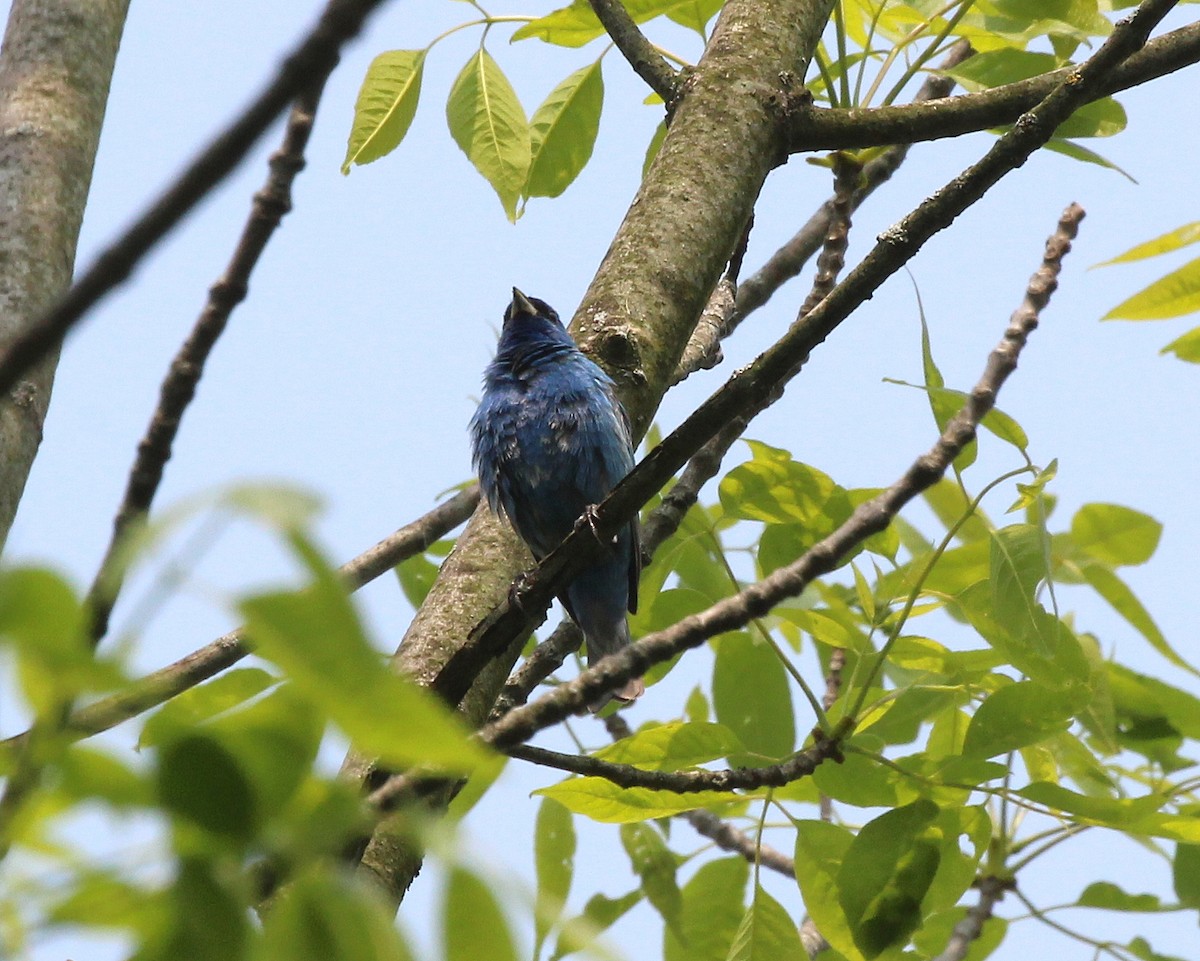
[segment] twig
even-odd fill
[[[109,729],[161,704],[224,670],[252,652],[240,627],[177,661],[134,682],[126,689],[74,711],[67,720],[65,730],[73,739],[85,738]],[[405,559],[418,553],[465,521],[478,505],[479,489],[472,485],[343,565],[338,573],[349,590],[358,590]],[[0,746],[11,750],[28,738],[28,731],[1,741]]]
[[[1000,344],[992,351],[981,379],[931,450],[917,459],[900,479],[876,497],[858,506],[847,521],[791,564],[777,570],[768,577],[666,629],[647,636],[583,672],[530,705],[516,709],[480,730],[479,739],[502,752],[523,742],[537,732],[570,716],[600,694],[719,634],[742,627],[752,619],[766,615],[772,607],[786,598],[799,595],[814,578],[835,569],[839,561],[868,537],[885,529],[903,506],[940,479],[953,460],[975,436],[978,423],[991,410],[1000,387],[1015,368],[1017,355],[1038,321],[1037,312],[1053,292],[1057,270],[1085,213],[1074,203],[1062,215],[1057,230],[1048,243],[1043,265],[1031,281],[1023,304],[1013,316]]]
[[[642,33],[620,0],[589,0],[592,9],[607,33],[638,76],[645,81],[652,90],[660,96],[670,112],[678,91],[678,75]]]
[[[291,184],[305,165],[304,153],[324,84],[324,78],[299,97],[293,106],[282,143],[270,159],[268,176],[262,189],[254,195],[251,211],[230,261],[221,277],[210,288],[208,300],[194,327],[176,355],[161,386],[158,405],[137,450],[135,461],[130,471],[124,498],[115,516],[111,540],[86,598],[91,621],[90,640],[97,645],[107,632],[110,615],[125,578],[121,554],[128,532],[147,515],[161,480],[185,411],[193,398],[208,357],[227,324],[232,311],[247,295],[250,275],[278,225],[292,207]]]
[[[212,141],[142,215],[124,233],[104,249],[89,269],[81,275],[64,295],[0,355],[0,394],[6,394],[25,371],[58,345],[94,304],[129,277],[136,265],[189,212],[230,173],[276,119],[301,92],[323,82],[338,61],[342,46],[360,32],[365,20],[385,0],[330,0],[316,25],[282,62],[273,78],[248,107]]]
[[[836,701],[840,692],[842,677],[842,672],[846,660],[844,648],[838,647],[831,650],[826,677],[826,689],[822,699],[822,706],[827,713]],[[819,798],[819,812],[821,820],[831,823],[833,815],[832,800],[826,793],[820,793]]]
[[[880,146],[892,143],[913,143],[946,138],[1012,124],[1063,83],[1078,67],[1066,67],[1029,79],[933,103],[913,104],[872,108],[833,109],[803,106],[795,110],[790,150],[796,152]],[[1076,107],[1175,72],[1200,60],[1200,22],[1168,33],[1148,43],[1098,82],[1090,85],[1086,95],[1076,103]],[[1155,24],[1162,17],[1153,12]]]
[[[765,264],[739,287],[735,314],[731,321],[730,332],[735,329],[745,317],[763,305],[780,286],[797,275],[810,258],[819,250],[832,220],[836,198],[831,196],[795,235],[769,258]],[[854,212],[878,187],[887,182],[906,159],[910,144],[901,144],[891,147],[864,165],[859,183],[850,201],[850,213]],[[912,102],[919,103],[948,96],[955,84],[951,78],[940,75],[931,75],[923,82]],[[945,70],[957,65],[972,55],[973,51],[967,41],[959,41],[951,47],[938,69]]]
[[[1093,56],[992,146],[982,159],[947,184],[881,236],[868,256],[800,323],[697,408],[615,488],[595,512],[595,527],[575,531],[540,563],[535,573],[512,587],[507,598],[473,630],[467,643],[453,652],[431,684],[450,703],[458,703],[485,664],[538,624],[556,593],[598,555],[603,545],[699,448],[742,411],[754,408],[788,382],[803,359],[931,238],[984,195],[987,190],[1049,140],[1057,126],[1088,97],[1110,69],[1145,41],[1146,35],[1176,0],[1146,0],[1133,15],[1122,20]],[[615,659],[610,657],[589,675],[616,685]],[[607,689],[599,686],[590,692],[594,698]]]
[[[828,759],[841,760],[840,737],[820,738],[812,747],[796,753],[786,761],[774,765],[718,770],[696,769],[685,771],[664,771],[648,770],[581,755],[571,755],[532,746],[517,744],[501,748],[510,757],[584,776],[600,777],[624,788],[641,788],[685,794],[703,792],[730,792],[730,802],[737,799],[731,792],[742,790],[756,790],[766,787],[781,787],[812,774],[821,763]]]
[[[986,922],[992,917],[995,906],[1002,898],[1005,892],[1013,887],[1012,881],[989,875],[985,875],[977,881],[976,886],[980,892],[978,901],[955,926],[945,949],[933,961],[963,961],[971,947],[972,943],[978,939]]]

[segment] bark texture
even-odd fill
[[[69,286],[112,74],[130,0],[14,0],[0,53],[0,350],[4,349]],[[20,380],[0,403],[0,546],[7,537],[42,435],[57,359],[57,351]]]
[[[578,342],[615,378],[638,435],[643,434],[668,385],[694,325],[743,230],[768,172],[787,158],[789,110],[835,0],[729,0],[702,60],[683,80],[667,138],[591,284],[571,327]],[[427,683],[478,623],[500,599],[529,557],[509,530],[483,508],[476,512],[402,642],[394,661],[396,669]],[[396,905],[419,870],[420,854],[380,833],[367,849],[362,866]],[[473,727],[483,724],[521,648],[518,642],[480,674],[461,706]],[[371,761],[351,755],[343,771],[360,782],[371,777]]]

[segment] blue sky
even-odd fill
[[[189,410],[157,504],[163,507],[236,481],[277,479],[315,491],[325,504],[318,531],[331,557],[343,561],[419,514],[470,473],[465,431],[511,285],[572,313],[637,188],[645,149],[659,116],[622,60],[605,57],[606,106],[593,162],[561,199],[533,201],[516,227],[452,141],[443,118],[448,85],[479,42],[469,30],[438,46],[428,60],[422,103],[407,141],[391,156],[344,177],[339,172],[357,87],[370,59],[381,50],[418,47],[472,13],[463,3],[390,4],[346,54],[325,95],[292,213],[269,248]],[[1035,157],[926,249],[816,353],[783,402],[753,425],[748,436],[781,446],[850,487],[887,485],[935,438],[924,396],[882,379],[920,380],[918,288],[947,385],[969,388],[1014,309],[1061,209],[1076,200],[1089,211],[1058,292],[1000,400],[1030,433],[1034,461],[1059,460],[1057,525],[1085,502],[1115,502],[1148,511],[1166,525],[1158,555],[1126,578],[1185,657],[1193,652],[1194,545],[1200,538],[1195,416],[1200,370],[1156,352],[1196,319],[1154,325],[1098,322],[1107,309],[1168,269],[1164,261],[1090,272],[1087,267],[1197,216],[1195,167],[1200,131],[1178,109],[1194,98],[1196,70],[1120,96],[1131,118],[1125,134],[1093,145],[1139,181],[1053,155]],[[67,341],[42,448],[8,544],[9,560],[50,563],[86,586],[104,549],[127,470],[165,368],[228,257],[278,131]],[[79,255],[84,266],[264,80],[320,9],[315,2],[211,0],[204,4],[133,4],[118,64]],[[228,597],[290,576],[290,565],[267,536],[238,527],[186,564],[193,573],[157,612],[133,655],[141,669],[166,664],[233,626]],[[914,149],[906,166],[857,215],[850,257],[864,253],[877,234],[986,149],[992,138],[984,134]],[[1149,857],[1132,858],[1126,871],[1092,874],[1133,849],[1095,834],[1034,871],[1029,890],[1050,899],[1073,896],[1095,875],[1165,894],[1169,875]],[[825,171],[796,160],[772,174],[758,209],[746,268],[753,271],[830,192]],[[672,391],[658,417],[667,429],[791,322],[812,271],[807,269],[726,346],[727,364]],[[496,28],[487,43],[531,111],[556,82],[600,53],[600,43],[575,52],[507,40],[509,29]],[[489,830],[487,819],[527,803],[531,790],[553,778],[537,772],[510,775],[466,836],[495,871],[533,877],[527,835]],[[1071,594],[1081,625],[1130,666],[1197,690],[1102,606]],[[359,595],[381,646],[392,649],[411,616],[391,577]],[[611,857],[615,833],[599,827],[579,854],[611,895],[634,886],[626,866]],[[683,663],[677,685],[649,694],[630,719],[674,716],[678,696],[706,674]],[[424,874],[402,915],[419,942],[427,941],[436,885]],[[612,938],[629,958],[658,930],[649,914],[636,914]],[[975,488],[1018,463],[997,441],[983,440]],[[1195,941],[1191,923],[1166,920],[1154,946],[1179,953]],[[145,578],[133,582],[113,621],[119,630],[149,588]],[[1146,925],[1119,917],[1088,920],[1126,938]],[[1041,941],[1042,930],[1024,924],[1000,957]],[[120,953],[113,942],[73,949],[97,961]],[[698,56],[698,44],[676,31],[667,41],[684,56]],[[0,702],[0,730],[16,730],[20,716]],[[63,957],[57,940],[34,949],[33,958]],[[795,888],[776,885],[777,896],[798,912]],[[1012,499],[1006,490],[989,505],[998,517]],[[127,750],[132,736],[118,732],[109,743]],[[1062,956],[1088,956],[1073,945]]]

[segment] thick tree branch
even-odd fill
[[[129,0],[95,0],[86,4],[67,0],[13,0],[0,56],[0,350],[24,336],[43,312],[70,285],[79,233],[90,185],[115,59],[126,18]],[[0,547],[5,542],[37,452],[50,399],[56,358],[47,350],[43,364],[24,367],[22,379],[12,378],[0,392]]]
[[[245,110],[209,144],[128,230],[102,251],[92,266],[74,282],[68,291],[0,354],[0,393],[9,391],[22,375],[59,345],[64,337],[103,296],[127,279],[141,259],[234,169],[273,122],[302,91],[324,82],[338,61],[342,46],[359,33],[366,19],[384,0],[330,0],[316,25],[282,62],[272,80]]]
[[[1073,204],[1064,213],[1047,247],[1042,266],[1032,279],[1021,307],[1014,313],[1001,343],[991,352],[984,373],[965,403],[930,451],[917,459],[903,476],[877,497],[860,505],[846,522],[798,559],[762,580],[663,631],[644,637],[626,649],[607,658],[528,706],[517,708],[481,730],[479,738],[502,752],[522,743],[538,731],[566,719],[603,692],[719,634],[738,629],[756,617],[764,616],[781,600],[800,594],[813,579],[834,569],[841,559],[868,537],[885,529],[902,507],[941,478],[955,458],[975,436],[979,421],[993,408],[997,392],[1015,368],[1018,355],[1055,287],[1062,260],[1076,232],[1084,211]]]
[[[829,229],[836,198],[831,196],[810,218],[792,238],[771,256],[763,266],[739,286],[735,313],[729,325],[730,334],[744,318],[767,302],[777,289],[800,272],[805,264],[819,249]],[[865,164],[857,187],[851,199],[850,212],[854,212],[871,193],[889,180],[907,157],[910,144],[896,144]],[[953,79],[943,75],[933,74],[926,78],[913,99],[914,104],[947,97],[953,88]],[[951,47],[938,69],[944,70],[959,64],[974,52],[966,41],[959,41]]]
[[[653,91],[659,95],[671,111],[678,89],[678,76],[668,63],[654,48],[642,33],[620,0],[589,0],[592,9],[611,39],[635,72]]]
[[[1069,78],[992,146],[982,159],[955,178],[881,236],[870,254],[818,305],[774,345],[709,398],[638,465],[596,511],[594,529],[576,530],[501,604],[473,630],[468,644],[456,650],[431,686],[455,703],[484,666],[537,626],[558,590],[597,556],[603,545],[705,442],[742,411],[755,409],[792,378],[803,359],[931,238],[984,195],[987,190],[1049,140],[1056,128],[1099,86],[1112,68],[1145,42],[1149,30],[1171,9],[1175,0],[1147,0],[1130,16],[1119,22],[1108,39],[1087,62],[1073,70]]]
[[[134,682],[126,689],[73,711],[64,728],[73,739],[85,738],[109,729],[159,705],[221,672],[252,652],[240,627],[177,661]],[[461,524],[469,517],[479,502],[479,488],[473,484],[340,567],[339,575],[350,590],[357,590],[394,567],[403,560],[420,552]],[[28,736],[26,732],[7,738],[0,746],[9,750],[21,744]]]
[[[768,172],[781,160],[791,73],[805,70],[835,0],[728,0],[702,58],[689,76],[688,94],[679,101],[664,143],[613,241],[574,319],[572,330],[581,347],[613,375],[638,437],[645,431],[677,365],[695,322],[739,240]],[[503,597],[528,556],[512,535],[485,511],[478,512],[461,537],[397,651],[395,668],[428,686],[466,639],[469,630]],[[471,665],[465,695],[457,699],[471,725],[485,722],[526,636],[513,634],[505,650]],[[379,833],[362,863],[397,904],[421,860],[409,844],[389,842]],[[374,769],[370,759],[354,756],[342,768],[347,778],[363,783]]]
[[[114,519],[112,538],[86,598],[91,619],[90,637],[94,645],[106,635],[110,616],[124,580],[122,550],[128,533],[146,517],[159,486],[186,408],[192,401],[207,360],[236,306],[246,297],[251,274],[273,233],[292,206],[291,185],[305,164],[304,154],[325,80],[298,97],[292,109],[281,146],[270,158],[268,176],[262,189],[254,195],[251,211],[233,254],[222,276],[210,288],[208,300],[191,332],[173,360],[160,389],[159,402],[138,448],[121,504]]]
[[[889,107],[838,109],[802,107],[795,114],[790,149],[794,152],[856,148],[935,140],[1012,124],[1064,82],[1075,68],[1067,67],[1037,77],[975,93],[952,98]],[[1171,32],[1149,43],[1093,86],[1076,107],[1172,73],[1200,60],[1200,22]]]

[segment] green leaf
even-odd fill
[[[1200,909],[1200,845],[1179,843],[1177,847],[1173,863],[1173,878],[1174,890],[1181,904]]]
[[[1027,484],[1018,483],[1016,486],[1020,496],[1005,513],[1011,513],[1021,510],[1030,510],[1043,496],[1046,485],[1056,477],[1058,466],[1057,457],[1044,468],[1039,470],[1031,483]]]
[[[551,959],[555,961],[572,953],[593,947],[597,938],[643,899],[643,894],[640,889],[636,889],[618,898],[610,898],[601,894],[594,895],[588,900],[582,913],[564,924]]]
[[[642,889],[648,900],[663,918],[665,925],[679,937],[683,937],[680,927],[683,906],[682,895],[676,880],[676,860],[658,831],[648,823],[627,823],[620,826],[621,841],[629,857],[633,869],[640,879]]]
[[[821,793],[836,801],[859,807],[874,807],[895,806],[898,802],[898,774],[891,769],[862,754],[847,753],[843,764],[821,764],[813,774],[814,782]],[[911,792],[906,800],[912,800]]]
[[[1145,825],[1148,818],[1164,806],[1168,799],[1163,795],[1151,794],[1136,798],[1115,798],[1082,795],[1056,784],[1035,782],[1021,789],[1017,793],[1030,800],[1075,817],[1121,829],[1135,825]],[[1131,831],[1128,833],[1149,833]]]
[[[755,895],[741,922],[729,951],[728,961],[804,961],[808,956],[804,949],[795,923],[786,910],[760,887],[756,885]]]
[[[1196,669],[1174,650],[1140,601],[1124,581],[1108,568],[1097,564],[1090,564],[1082,567],[1082,573],[1087,582],[1132,626],[1164,657],[1178,666],[1194,674],[1200,674]]]
[[[664,928],[664,961],[726,961],[744,913],[743,902],[749,871],[749,864],[742,857],[730,857],[707,862],[702,865],[682,889],[683,906],[678,927],[681,937],[668,928]]]
[[[1149,241],[1137,245],[1114,258],[1099,263],[1093,266],[1100,267],[1131,262],[1165,254],[1200,241],[1200,221],[1190,223],[1161,235]]]
[[[432,694],[390,671],[368,642],[344,588],[332,570],[299,535],[291,535],[292,546],[315,578],[311,586],[300,591],[265,595],[245,601],[241,607],[259,654],[279,665],[298,688],[348,734],[360,750],[380,758],[385,765],[405,766],[431,764],[466,774],[487,755],[469,739],[460,719]]]
[[[725,792],[703,791],[681,794],[677,792],[644,788],[623,788],[602,777],[576,777],[533,792],[539,795],[553,798],[575,813],[584,815],[594,820],[607,823],[630,823],[671,816],[700,808],[720,808],[757,796],[757,792],[740,794],[735,797]]]
[[[345,158],[341,168],[342,174],[348,174],[352,164],[367,164],[393,151],[404,138],[415,115],[420,93],[426,50],[399,50],[385,52],[377,56],[369,66],[358,95]]]
[[[1031,78],[1057,69],[1062,65],[1054,55],[1007,47],[1001,49],[981,51],[952,67],[941,71],[957,80],[967,91],[974,92]]]
[[[158,932],[137,955],[139,961],[240,961],[247,958],[250,938],[248,915],[239,890],[235,895],[226,879],[213,863],[196,857],[186,857],[181,862],[179,872],[169,892],[168,931]],[[294,952],[288,958],[298,957]]]
[[[973,716],[966,735],[963,753],[966,757],[987,758],[1036,743],[1067,728],[1072,717],[1086,702],[1086,692],[1073,688],[1055,690],[1033,681],[1020,681],[1001,688],[987,697]]]
[[[1136,957],[1144,961],[1185,961],[1177,956],[1169,956],[1160,954],[1154,951],[1151,946],[1144,938],[1136,937],[1128,944],[1127,949]]]
[[[796,821],[795,872],[806,909],[816,927],[833,948],[849,961],[862,961],[863,956],[856,944],[839,898],[839,877],[842,865],[855,837],[840,825],[815,820]]]
[[[527,197],[558,197],[573,182],[591,157],[599,127],[604,91],[600,60],[576,71],[556,87],[534,113],[530,123],[532,160],[524,192]]]
[[[1109,96],[1085,105],[1077,110],[1062,124],[1056,130],[1054,136],[1058,139],[1075,138],[1106,137],[1115,135],[1126,128],[1127,118],[1124,108],[1116,101]]]
[[[687,2],[679,3],[673,6],[667,13],[668,18],[677,23],[698,33],[703,38],[707,40],[706,25],[724,4],[724,0],[687,0]]]
[[[576,840],[572,816],[566,808],[550,798],[544,798],[539,808],[536,821],[534,851],[537,882],[537,898],[535,916],[535,941],[534,958],[540,956],[542,945],[551,927],[561,916],[570,888],[573,875]]]
[[[369,889],[349,873],[327,868],[320,868],[290,880],[287,896],[278,899],[265,914],[261,957],[294,961],[330,961],[334,959],[353,959],[357,961],[410,961],[412,956],[401,939],[393,919]]]
[[[1093,150],[1073,141],[1058,139],[1050,139],[1043,148],[1075,160],[1093,164],[1120,174],[1132,183],[1137,184],[1136,179],[1120,166]]]
[[[782,759],[795,751],[795,723],[788,676],[772,646],[743,633],[724,635],[719,639],[713,673],[713,702],[717,719],[745,746],[747,753],[729,758],[735,766],[749,766]]]
[[[477,961],[486,957],[490,961],[517,961],[518,956],[508,923],[493,894],[490,886],[472,872],[459,865],[450,870],[443,903],[443,938],[446,961]]]
[[[163,747],[159,754],[157,775],[158,793],[163,808],[209,832],[243,842],[249,841],[256,833],[261,823],[262,815],[251,783],[231,752],[210,736],[194,734],[175,739]]]
[[[1166,275],[1110,310],[1102,319],[1157,320],[1185,315],[1200,310],[1200,257]]]
[[[930,801],[922,799],[888,812],[865,825],[852,842],[838,873],[837,883],[840,900],[856,944],[866,958],[876,957],[889,947],[904,942],[920,926],[922,901],[937,871],[941,855],[938,845],[922,836],[938,814],[938,807]]]
[[[154,803],[153,787],[147,776],[127,766],[115,757],[97,749],[76,744],[63,755],[58,767],[59,787],[67,795],[78,800],[100,800],[118,809],[149,807]]]
[[[755,441],[746,441],[753,454],[753,459],[731,470],[720,483],[719,494],[722,506],[729,517],[785,524],[811,524],[818,519],[839,518],[839,524],[850,512],[846,492],[823,472],[792,459],[790,452]],[[832,528],[827,521],[822,527]]]
[[[138,740],[138,749],[158,745],[168,738],[243,704],[278,682],[277,678],[261,668],[243,668],[233,670],[175,696],[147,721]]]
[[[626,764],[647,770],[673,771],[697,766],[701,764],[740,753],[746,750],[735,734],[725,726],[719,724],[677,721],[646,728],[603,748],[595,753],[595,758],[615,763]]]
[[[1180,336],[1163,347],[1160,353],[1174,353],[1178,359],[1188,362],[1200,364],[1200,327],[1196,327]]]
[[[1162,524],[1148,515],[1130,508],[1113,504],[1092,503],[1084,505],[1074,516],[1071,523],[1071,541],[1075,548],[1092,559],[1110,566],[1139,565],[1150,559],[1157,547],[1162,533]]]
[[[964,921],[968,908],[956,907],[935,914],[925,919],[920,929],[913,935],[913,943],[918,949],[920,957],[936,958],[945,950],[954,934],[956,926]],[[993,953],[999,946],[1007,933],[1008,923],[1004,918],[992,916],[986,920],[978,937],[972,941],[961,961],[982,961]]]
[[[512,42],[530,38],[539,38],[546,42],[565,47],[579,47],[604,34],[604,30],[587,0],[574,0],[571,4],[520,27],[512,36]],[[642,23],[677,7],[688,7],[690,3],[679,0],[624,0],[624,5],[632,19],[637,23]]]
[[[453,138],[479,172],[495,190],[511,223],[517,220],[516,207],[528,175],[531,157],[531,144],[529,126],[517,95],[499,66],[485,49],[481,48],[469,60],[452,85],[446,108],[448,125]]]
[[[1160,910],[1162,906],[1160,899],[1152,894],[1129,894],[1113,883],[1100,881],[1090,884],[1080,895],[1076,902],[1079,906],[1096,908],[1113,911],[1144,912],[1152,912]]]

